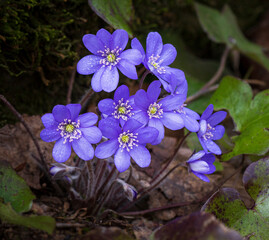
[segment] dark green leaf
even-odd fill
[[[7,162],[1,161],[0,162],[0,198],[3,198],[4,202],[6,203],[10,202],[13,209],[17,212],[25,212],[30,210],[32,205],[32,200],[36,198],[35,197],[28,186],[22,178],[16,174],[16,172],[11,168]]]
[[[206,203],[202,209],[208,212],[212,213],[229,227],[234,229],[240,232],[242,236],[247,237],[254,240],[259,239],[269,239],[269,176],[269,158],[265,159],[262,159],[257,162],[251,164],[246,170],[243,177],[243,181],[247,192],[248,192],[255,202],[255,205],[251,209],[247,209],[240,197],[239,193],[235,189],[227,188],[222,189],[214,194]]]
[[[233,119],[236,126],[236,130],[241,132],[240,135],[233,138],[235,145],[233,150],[229,153],[223,155],[221,160],[228,160],[234,156],[241,154],[253,154],[262,155],[268,152],[269,146],[269,90],[263,91],[256,95],[252,101],[252,91],[250,86],[240,80],[233,77],[226,77],[222,79],[219,87],[210,100],[216,110],[223,109],[227,109]]]
[[[116,29],[123,29],[127,31],[130,36],[133,36],[132,31],[129,25],[129,23],[133,16],[134,15],[132,3],[132,0],[88,0],[88,2],[91,7],[95,13],[105,21]]]
[[[196,3],[195,5],[196,11],[198,15],[199,20],[202,26],[207,33],[210,39],[218,43],[223,43],[229,46],[238,50],[243,54],[264,66],[269,71],[269,60],[264,54],[261,46],[255,44],[247,40],[241,31],[237,23],[237,21],[233,13],[229,7],[225,6],[222,13],[216,10],[206,6],[202,4]]]
[[[9,203],[7,204],[1,203],[1,200],[0,202],[0,218],[2,221],[7,223],[19,225],[31,228],[34,228],[48,232],[50,235],[54,231],[55,225],[55,219],[49,216],[23,216],[15,212]]]
[[[229,239],[230,240],[242,240],[242,237],[235,231],[227,228],[219,221],[212,215],[204,212],[196,212],[184,217],[178,218],[168,223],[160,228],[156,230],[151,238],[153,240],[183,240],[192,239],[207,240],[212,239],[225,240]]]

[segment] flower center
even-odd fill
[[[126,132],[124,132],[119,135],[118,140],[120,144],[119,147],[123,150],[125,147],[128,152],[131,150],[129,149],[133,149],[133,146],[138,146],[137,144],[138,140],[137,139],[138,133],[130,133],[129,130]]]
[[[214,128],[208,123],[207,124],[207,128],[206,132],[202,137],[205,139],[203,140],[208,140],[212,138],[213,136],[212,131],[213,131],[216,129]]]
[[[116,66],[121,59],[121,58],[118,57],[122,49],[123,48],[116,47],[116,48],[112,50],[109,48],[105,46],[105,50],[104,51],[100,50],[96,52],[99,53],[101,53],[101,56],[105,58],[101,59],[99,63],[103,65],[103,67],[108,66],[112,69],[112,66]]]
[[[152,66],[158,71],[158,73],[162,74],[166,72],[165,68],[160,66],[163,61],[163,59],[162,59],[158,61],[158,59],[161,57],[158,55],[154,56],[154,54],[152,54],[148,59],[148,63]]]
[[[67,124],[65,127],[65,131],[71,133],[72,133],[75,127],[73,127],[75,126],[71,124]]]
[[[149,107],[147,111],[148,115],[150,119],[154,117],[155,118],[161,118],[163,114],[163,109],[161,108],[161,104],[157,104],[156,102],[154,103],[149,105]]]
[[[122,118],[125,121],[135,113],[130,112],[132,111],[132,108],[130,104],[128,99],[125,103],[123,99],[123,98],[118,101],[118,103],[117,105],[114,101],[115,108],[114,112],[111,114],[115,117],[114,118],[118,119]]]
[[[107,60],[112,63],[113,62],[116,60],[116,56],[115,55],[111,53],[112,54],[110,54],[107,56]]]
[[[80,125],[80,121],[78,120],[77,122],[73,122],[69,119],[70,120],[64,119],[64,121],[59,124],[57,130],[58,131],[60,131],[60,136],[64,138],[64,145],[68,139],[70,143],[71,142],[75,139],[78,139],[82,137],[82,133],[80,129],[79,130]]]

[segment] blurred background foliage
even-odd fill
[[[87,0],[27,0],[23,1],[17,0],[1,0],[0,5],[0,91],[20,112],[32,115],[50,112],[53,106],[57,104],[65,104],[69,80],[78,60],[89,53],[83,45],[81,40],[84,34],[91,33],[95,34],[102,27],[112,31],[111,27],[94,13],[88,4]],[[180,46],[184,46],[193,56],[188,59],[199,58],[210,59],[212,65],[217,66],[214,60],[218,62],[223,51],[223,45],[216,44],[209,40],[199,23],[194,8],[194,0],[135,0],[133,3],[134,15],[131,21],[131,28],[135,36],[142,39],[151,31],[175,33],[181,36],[183,42]],[[223,1],[211,0],[200,0],[196,2],[205,4],[219,10],[226,4],[230,6],[237,18],[240,27],[246,36],[255,28],[269,8],[269,2],[262,0]],[[72,97],[73,102],[77,102],[90,85],[90,77],[76,74]],[[0,102],[0,126],[14,122],[14,118]],[[184,54],[182,54],[181,63],[187,65],[184,61]],[[246,75],[247,69],[242,69],[242,75]],[[176,46],[178,51],[178,57],[181,53],[181,49]],[[164,43],[170,37],[164,37]],[[212,74],[208,72],[206,78]]]

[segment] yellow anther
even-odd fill
[[[70,133],[73,132],[74,128],[75,127],[71,124],[67,124],[65,127],[65,131]]]
[[[120,114],[125,114],[126,112],[126,108],[124,107],[120,107],[119,106],[118,111]]]
[[[116,56],[115,55],[111,53],[112,54],[110,54],[107,56],[107,60],[112,63],[113,62],[116,60]]]
[[[127,135],[123,135],[121,138],[121,139],[123,143],[127,143],[129,140],[129,136]]]

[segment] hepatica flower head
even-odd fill
[[[219,155],[222,153],[220,148],[219,147],[214,141],[214,140],[218,140],[222,138],[224,134],[225,130],[225,129],[222,125],[218,125],[220,122],[224,120],[227,114],[225,111],[219,111],[215,113],[213,113],[213,108],[214,108],[212,104],[210,104],[203,113],[200,119],[200,129],[198,133],[197,132],[198,138],[204,150],[207,152],[209,151],[217,155]]]
[[[98,103],[98,107],[103,117],[111,117],[117,119],[120,123],[122,127],[128,119],[133,115],[134,115],[133,110],[133,100],[130,99],[129,94],[129,90],[127,86],[125,85],[121,85],[121,86],[117,88],[114,95],[114,99],[104,99],[102,100]]]
[[[133,119],[129,119],[124,125],[122,129],[119,125],[119,122],[112,118],[107,118],[99,121],[99,126],[104,136],[110,140],[101,143],[96,147],[95,156],[101,159],[104,159],[114,155],[114,161],[115,165],[119,172],[123,172],[129,168],[131,162],[130,161],[131,157],[141,168],[149,166],[151,160],[151,156],[145,145],[152,142],[158,135],[158,131],[154,128],[150,127],[146,127],[142,128],[142,124],[137,121]]]
[[[176,130],[180,129],[184,127],[184,123],[180,115],[173,111],[179,106],[180,96],[178,95],[174,96],[170,95],[160,100],[158,100],[161,90],[161,85],[160,81],[153,81],[149,86],[146,93],[143,89],[138,90],[134,97],[135,109],[135,113],[133,117],[131,117],[141,122],[144,126],[148,125],[157,129],[159,133],[157,139],[151,144],[159,144],[164,137],[164,126],[172,130]]]
[[[204,175],[206,174],[212,174],[216,169],[214,165],[213,164],[215,160],[215,156],[212,154],[211,153],[207,154],[207,153],[203,151],[199,151],[190,158],[187,162],[190,171],[192,172],[198,177],[202,180],[208,182],[210,181],[207,176]]]
[[[128,33],[124,30],[115,30],[112,35],[104,29],[100,29],[96,35],[90,34],[86,34],[83,38],[83,42],[85,46],[93,55],[89,55],[84,57],[79,61],[77,65],[77,69],[78,73],[85,75],[94,74],[91,80],[92,87],[95,92],[99,92],[103,90],[107,92],[115,91],[119,81],[119,76],[118,69],[125,75],[131,79],[138,79],[137,74],[135,66],[140,64],[142,60],[141,54],[138,50],[134,49],[129,49],[123,52],[128,42]]]
[[[163,79],[167,77],[165,76],[170,73],[170,68],[167,66],[169,65],[175,60],[177,53],[177,52],[174,46],[170,44],[164,44],[163,46],[162,38],[159,33],[155,32],[150,32],[147,37],[146,44],[146,53],[144,50],[141,44],[137,38],[134,38],[131,43],[132,48],[140,51],[143,57],[142,61],[146,69],[150,70],[153,74],[159,78]]]
[[[51,142],[56,141],[53,150],[52,154],[55,161],[60,162],[65,162],[70,157],[71,153],[71,148],[73,148],[76,153],[81,159],[85,160],[89,160],[93,158],[94,154],[94,150],[91,144],[95,144],[99,142],[102,138],[102,134],[100,130],[95,125],[98,119],[97,115],[93,113],[87,113],[79,115],[81,108],[81,104],[69,104],[65,106],[63,105],[57,105],[53,108],[52,113],[48,113],[42,116],[42,121],[45,127],[40,134],[41,139],[46,142]]]

